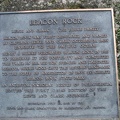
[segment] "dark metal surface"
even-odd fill
[[[24,118],[29,119],[41,118],[42,119],[61,119],[90,118],[118,118],[118,103],[116,81],[117,78],[116,73],[115,44],[113,29],[112,14],[112,10],[108,9],[104,10],[91,10],[51,11],[47,11],[8,13],[1,13],[0,16],[0,55],[0,67],[1,65],[0,74],[0,118],[3,119],[15,118],[20,119]]]

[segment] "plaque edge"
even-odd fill
[[[119,91],[119,85],[118,72],[118,66],[117,59],[117,55],[116,46],[117,48],[116,42],[115,29],[115,25],[114,12],[112,8],[111,15],[112,13],[111,19],[112,17],[112,23],[113,33],[114,47],[113,45],[114,49],[114,52],[115,56],[114,54],[115,60],[115,65],[116,69],[115,67],[116,72],[115,70],[116,74],[116,87],[117,91],[116,89],[117,93],[117,97],[118,111],[118,118],[120,118],[120,114],[119,105],[120,107],[119,96],[120,92]]]
[[[111,11],[112,13],[113,9],[114,8],[97,8],[93,9],[60,9],[46,10],[34,10],[22,11],[18,11],[4,12],[0,12],[0,15],[5,14],[18,14],[31,13],[46,13],[49,12],[47,13],[54,12],[77,12],[75,11],[81,12],[79,11],[83,12],[94,11]]]

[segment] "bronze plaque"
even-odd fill
[[[0,60],[1,58],[0,67],[0,119],[9,119],[8,120],[17,118],[18,120],[25,119],[29,119],[36,120],[37,118],[41,120],[46,119],[65,119],[69,120],[72,119],[99,118],[97,119],[106,118],[104,119],[118,118],[118,100],[117,87],[116,62],[115,45],[112,9],[100,9],[96,10],[69,10],[47,11],[30,11],[24,12],[4,13],[0,13]]]

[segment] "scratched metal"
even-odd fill
[[[47,120],[52,119],[62,119],[76,120],[93,119],[110,120],[118,118],[118,102],[116,66],[115,52],[115,45],[112,10],[110,9],[103,9],[99,10],[77,10],[55,11],[36,11],[8,13],[0,13],[0,49],[0,96],[0,120],[4,120],[8,119],[11,120],[18,119],[16,120],[26,119],[24,120],[30,119],[32,120],[43,119]],[[85,31],[85,28],[98,28],[98,30]],[[91,64],[89,63],[94,60],[95,61],[103,61],[104,63],[99,63]],[[83,66],[86,68],[75,69],[71,68],[77,66]],[[35,54],[28,55],[24,55],[25,52],[34,52]],[[40,25],[40,20],[50,20],[46,22]],[[95,74],[96,71],[101,71],[106,73],[103,74]],[[59,43],[64,40],[69,40],[69,43]],[[15,30],[22,30],[21,33],[15,33],[14,34]],[[43,73],[45,72],[55,72],[50,75]],[[92,37],[95,35],[103,35],[103,37]],[[67,65],[59,62],[71,62]],[[70,89],[78,89],[75,91],[70,93]],[[57,60],[52,58],[57,56],[62,58],[61,59],[57,58]],[[42,41],[42,43],[35,43],[32,41]],[[86,51],[94,51],[91,53],[82,53]],[[58,84],[67,85],[66,87],[62,86],[61,88]],[[44,36],[56,36],[51,38],[47,38]],[[55,65],[48,64],[51,62],[56,63]],[[102,68],[94,67],[96,66],[105,66]],[[62,72],[65,74],[61,74],[54,73],[57,72]],[[55,43],[49,43],[45,41],[52,41]],[[58,46],[63,46],[67,48],[60,48]],[[76,74],[81,71],[84,74]],[[64,77],[72,77],[68,80]],[[50,53],[41,54],[46,51]],[[89,56],[93,56],[96,58],[89,58]],[[29,67],[29,69],[22,69],[25,67]],[[69,21],[66,22],[62,19],[66,19]],[[43,87],[46,83],[49,86]],[[52,51],[59,52],[53,54]],[[33,61],[34,62],[39,63],[33,65]],[[82,42],[83,39],[85,41],[90,41],[88,42]],[[35,36],[41,36],[36,39]],[[103,56],[98,58],[94,56]],[[62,38],[58,38],[59,36],[63,36]],[[105,64],[105,60],[109,63]],[[40,30],[39,33],[35,31]],[[102,53],[106,51],[109,53]],[[70,53],[66,55],[65,52]],[[39,67],[46,67],[43,69]],[[17,84],[20,86],[13,86]],[[30,29],[29,33],[26,32]],[[81,41],[81,42],[74,42],[75,41]],[[73,95],[72,98],[69,94]],[[94,40],[95,42],[89,42]],[[48,45],[54,45],[51,47]],[[105,55],[108,58],[104,58]],[[45,59],[41,57],[47,57]],[[79,52],[78,54],[74,51]],[[76,21],[71,21],[71,19]],[[87,37],[82,37],[85,35]],[[76,59],[80,57],[83,58]],[[46,64],[42,62],[46,62],[47,66]],[[36,84],[38,86],[33,86]],[[37,23],[34,21],[37,20]],[[48,32],[43,31],[47,30]],[[29,39],[27,38],[29,35]],[[28,48],[24,48],[27,46]]]

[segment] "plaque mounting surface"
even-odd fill
[[[1,59],[0,66],[1,66],[0,73],[0,118],[20,118],[18,119],[27,118],[33,119],[38,118],[44,119],[51,118],[59,119],[64,118],[72,118],[70,119],[79,118],[118,118],[118,102],[116,82],[117,77],[116,74],[115,42],[113,29],[113,17],[111,9],[103,9],[99,10],[77,10],[55,11],[43,11],[4,13],[0,13],[0,52]]]

